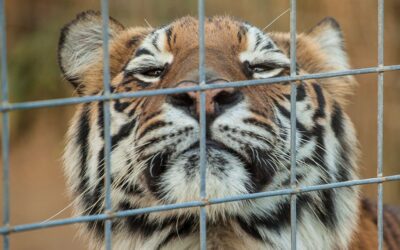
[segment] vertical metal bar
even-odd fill
[[[9,114],[6,110],[2,115],[2,153],[3,175],[3,224],[5,227],[9,226],[10,220],[10,203],[9,190],[10,186],[9,179],[9,137]],[[0,0],[0,28],[1,42],[1,76],[2,94],[1,98],[3,106],[8,104],[8,89],[7,70],[7,43],[6,28],[5,5],[4,0]],[[10,246],[9,238],[9,234],[3,234],[3,249],[8,250]]]
[[[382,178],[383,172],[383,109],[384,95],[383,97],[384,85],[384,72],[378,72],[378,110],[377,119],[378,126],[377,137],[378,144],[377,155],[377,176]],[[384,0],[378,0],[378,67],[382,67],[384,64]],[[383,249],[383,183],[378,183],[378,207],[377,211],[378,223],[378,249],[381,250]]]
[[[109,213],[112,209],[111,198],[111,149],[110,120],[110,101],[108,100],[103,102],[104,122],[104,153],[105,157],[104,161],[105,167],[105,178],[104,182],[105,188],[105,213]],[[108,0],[101,0],[102,22],[102,29],[103,51],[103,76],[104,94],[105,96],[110,95],[110,81],[109,46],[109,5]],[[105,221],[105,226],[104,230],[105,234],[105,249],[110,250],[112,249],[112,221],[109,219]]]
[[[206,95],[204,91],[200,91],[200,115],[199,119],[200,125],[200,196],[203,201],[207,198],[206,189],[206,173],[207,169],[206,140],[206,112],[205,107],[206,99]],[[198,0],[198,7],[199,29],[198,31],[199,37],[199,85],[206,85],[205,78],[205,13],[205,0]],[[200,246],[201,250],[206,250],[207,246],[207,242],[206,238],[207,234],[207,218],[206,209],[203,205],[200,209]]]
[[[291,112],[290,116],[291,126],[290,135],[291,133],[290,144],[291,148],[290,155],[291,153],[290,159],[291,167],[290,180],[291,188],[296,188],[296,104],[297,88],[296,83],[294,80],[291,84]],[[296,66],[296,28],[297,24],[296,9],[296,0],[291,0],[290,25],[290,56],[291,60],[290,67],[290,75],[295,76],[297,71]],[[290,197],[290,203],[291,233],[291,249],[296,249],[297,247],[296,239],[297,227],[297,206],[296,202],[297,198],[296,194],[292,194]]]

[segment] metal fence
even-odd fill
[[[400,175],[383,176],[383,94],[384,72],[389,71],[400,70],[400,65],[394,65],[384,66],[384,0],[377,0],[378,34],[378,58],[376,67],[364,68],[324,73],[301,75],[296,75],[296,0],[290,0],[290,56],[291,60],[290,76],[257,80],[239,81],[226,83],[207,85],[205,81],[205,32],[204,28],[205,12],[205,0],[198,0],[199,36],[199,65],[200,85],[182,89],[174,88],[114,94],[110,93],[109,51],[108,16],[108,0],[101,0],[104,60],[104,94],[100,96],[91,96],[66,98],[29,102],[9,103],[8,98],[7,63],[7,54],[4,0],[0,0],[1,66],[1,79],[2,91],[0,109],[2,116],[2,126],[3,202],[3,225],[0,229],[0,233],[3,237],[3,249],[8,250],[10,247],[8,234],[78,223],[82,223],[101,220],[105,220],[105,249],[112,249],[111,224],[113,218],[191,207],[200,207],[200,241],[202,250],[207,249],[206,230],[206,207],[215,204],[251,199],[284,195],[290,195],[291,199],[291,248],[296,250],[296,195],[300,193],[329,189],[377,183],[378,187],[378,207],[377,211],[378,225],[378,249],[383,249],[383,182],[400,180]],[[105,164],[106,168],[105,181],[106,194],[105,198],[106,212],[101,214],[75,217],[21,225],[10,225],[9,178],[9,113],[16,110],[31,109],[91,102],[103,101],[104,111]],[[110,101],[121,98],[130,98],[188,92],[195,91],[200,92],[200,182],[200,194],[201,200],[122,211],[112,211],[110,193],[111,185],[110,171],[111,167],[110,160],[111,145],[110,128]],[[291,82],[291,159],[291,171],[290,178],[291,188],[243,195],[207,199],[206,188],[206,133],[204,128],[206,123],[205,100],[205,90],[233,87],[240,87],[265,84],[281,83],[282,82]],[[350,75],[367,74],[370,73],[378,73],[378,114],[377,118],[378,128],[377,138],[378,144],[377,177],[311,186],[296,186],[296,154],[295,150],[296,130],[296,88],[295,81],[310,79],[316,79]]]

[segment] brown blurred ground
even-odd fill
[[[11,118],[11,224],[30,223],[48,219],[70,204],[66,191],[61,165],[61,158],[68,121],[71,117],[74,107],[60,107],[54,108],[13,112]],[[98,1],[61,0],[57,1],[47,0],[7,0],[6,4],[7,18],[10,97],[13,102],[72,96],[72,91],[66,82],[61,81],[56,59],[56,51],[59,29],[77,13],[83,10],[100,8]],[[376,66],[377,60],[377,29],[376,0],[298,0],[298,31],[306,31],[325,16],[333,16],[341,23],[344,32],[353,68]],[[363,153],[361,164],[363,177],[372,177],[376,175],[376,90],[376,74],[356,76],[360,84],[347,110],[356,126]],[[115,0],[110,2],[110,14],[127,25],[146,25],[145,19],[153,26],[161,25],[186,14],[197,15],[197,2],[192,0],[173,0],[169,1],[153,0]],[[400,72],[385,73],[384,152],[384,171],[386,175],[400,173],[400,85]],[[277,16],[287,9],[289,1],[275,0],[264,1],[258,0],[220,0],[207,2],[206,15],[227,14],[239,17],[261,27],[265,27]],[[11,249],[85,249],[85,243],[78,237],[74,226],[69,226],[15,234],[11,235]],[[400,64],[400,0],[385,0],[385,64]],[[385,191],[384,202],[400,205],[400,182],[384,184]],[[285,15],[272,25],[269,30],[289,31],[289,16]],[[376,198],[376,185],[371,185],[364,188],[365,195]],[[64,218],[71,216],[71,210],[67,209],[55,218]]]

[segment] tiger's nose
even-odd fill
[[[206,115],[210,117],[214,117],[219,115],[229,108],[235,105],[240,102],[243,98],[243,94],[239,90],[232,88],[225,88],[223,89],[211,89],[205,91],[205,107]],[[169,103],[176,107],[189,111],[191,115],[198,117],[200,112],[200,92],[186,92],[188,93],[174,94],[169,96]],[[197,84],[193,82],[184,82],[179,85],[180,88],[197,86]],[[218,83],[222,83],[225,81],[216,81],[212,84]]]

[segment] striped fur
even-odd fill
[[[165,95],[111,101],[112,181],[112,207],[115,211],[190,201],[199,199],[199,95],[195,93]],[[231,89],[206,91],[207,129],[207,196],[211,198],[253,193],[290,187],[290,83],[284,83]],[[357,179],[358,148],[353,125],[343,110],[346,98],[356,83],[352,77],[338,77],[332,79],[297,81],[298,90],[296,99],[297,119],[297,184],[301,186],[323,184]],[[192,86],[198,84],[198,23],[194,18],[184,17],[166,26],[151,30],[143,28],[126,28],[110,18],[110,52],[111,92],[116,93],[165,88]],[[214,17],[206,20],[206,80],[209,84],[289,75],[289,36],[282,33],[264,33],[252,25],[227,17]],[[208,218],[207,241],[209,249],[290,249],[290,199],[287,195],[267,198],[207,206]],[[80,104],[71,123],[64,157],[66,173],[79,216],[104,213],[104,174],[103,105],[99,102]],[[297,203],[298,227],[297,237],[299,249],[349,249],[359,234],[360,199],[357,186],[311,192],[298,195]],[[113,245],[115,249],[199,249],[199,208],[184,209],[113,219]],[[102,81],[101,20],[98,13],[90,11],[81,14],[63,29],[59,49],[59,61],[65,77],[73,83],[80,95],[99,95],[103,94]],[[298,34],[298,74],[315,73],[349,68],[339,27],[333,19],[326,19],[308,33]],[[89,222],[83,229],[92,249],[101,249],[103,245],[103,221]]]

